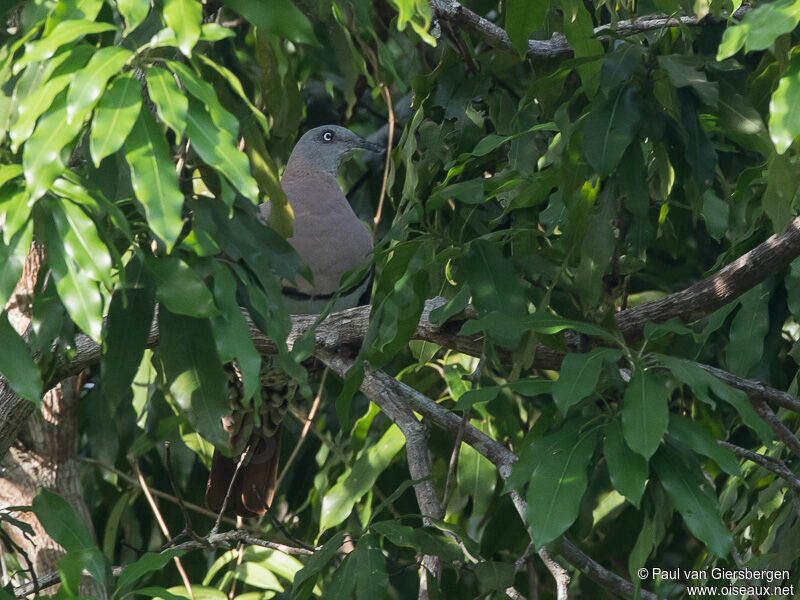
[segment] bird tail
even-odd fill
[[[215,448],[205,496],[206,504],[211,511],[220,512],[230,488],[230,495],[225,511],[234,511],[238,516],[247,517],[263,515],[271,504],[276,490],[276,484],[279,454],[279,429],[269,436],[261,427],[255,427],[250,442],[255,445],[237,474],[238,457],[228,458]]]

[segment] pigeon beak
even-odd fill
[[[386,149],[382,146],[374,143],[362,138],[359,138],[355,146],[357,148],[366,150],[377,153],[381,153]]]

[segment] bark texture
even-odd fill
[[[80,482],[76,450],[77,406],[80,394],[80,376],[76,375],[65,379],[44,395],[41,411],[36,411],[31,403],[14,394],[27,410],[18,410],[16,426],[21,426],[17,439],[0,461],[0,507],[30,505],[39,488],[46,488],[55,492],[68,501],[91,529],[91,521]],[[27,257],[22,276],[7,306],[9,320],[18,333],[24,336],[29,328],[33,294],[41,267],[47,262],[44,247],[34,243]],[[8,533],[27,555],[37,573],[48,573],[57,569],[57,561],[64,553],[63,549],[47,535],[37,518],[30,512],[13,513],[15,517],[30,524],[36,534],[32,544],[17,528],[7,527]],[[82,592],[98,597],[88,579]],[[0,394],[13,393],[4,380]],[[49,588],[44,593],[50,596],[57,591],[58,586]],[[6,427],[13,424],[5,423],[0,413],[0,422]]]

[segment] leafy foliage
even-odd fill
[[[254,532],[318,548],[307,558],[259,548],[195,552],[181,556],[197,598],[415,597],[421,555],[439,556],[444,576],[429,583],[432,597],[480,597],[535,582],[514,565],[532,541],[560,561],[562,535],[613,571],[664,597],[682,597],[669,581],[638,581],[641,566],[705,570],[715,566],[797,570],[797,517],[785,482],[768,469],[734,457],[718,439],[783,461],[790,455],[746,397],[697,364],[705,363],[795,394],[800,353],[798,265],[782,270],[715,312],[645,327],[643,339],[624,339],[614,315],[680,290],[735,259],[784,227],[797,212],[800,94],[797,1],[767,1],[726,25],[723,18],[740,3],[524,1],[464,3],[508,32],[508,46],[456,27],[426,2],[190,0],[29,0],[0,11],[7,24],[0,34],[0,209],[2,217],[0,300],[10,299],[32,239],[44,245],[48,256],[29,306],[33,325],[23,337],[0,314],[0,371],[17,394],[35,404],[83,333],[102,345],[102,359],[84,376],[77,436],[80,454],[104,465],[84,464],[84,490],[94,532],[62,498],[42,489],[32,504],[35,515],[67,553],[59,563],[62,597],[77,597],[83,567],[108,596],[187,597],[172,560],[180,551],[156,553],[158,529],[141,492],[123,478],[137,460],[153,488],[170,488],[163,441],[172,442],[172,478],[190,502],[200,504],[211,448],[227,443],[219,419],[227,410],[225,363],[237,361],[247,399],[257,403],[259,359],[240,306],[277,345],[276,363],[304,385],[282,438],[282,481],[270,520],[252,524]],[[376,236],[371,321],[355,368],[343,382],[326,378],[311,435],[301,432],[314,395],[305,369],[309,338],[286,345],[292,324],[281,299],[281,283],[309,273],[287,242],[293,217],[279,186],[279,173],[300,130],[336,120],[365,134],[383,126],[391,110],[399,125],[385,181],[380,163],[348,163],[342,175],[359,216],[372,223],[383,183],[387,194]],[[442,514],[423,522],[408,474],[403,433],[359,392],[364,360],[425,394],[519,456],[509,477],[475,445],[463,446],[450,473],[455,437],[430,427],[431,483],[448,501]],[[446,332],[481,340],[482,361],[412,337],[428,297],[448,299],[430,318],[441,325],[471,304],[476,317]],[[660,11],[708,17],[698,25],[614,31],[620,21]],[[597,597],[601,593],[587,575],[574,569],[569,597]],[[538,366],[537,343],[565,355],[558,372]],[[555,34],[573,53],[524,53]],[[556,597],[548,570],[536,563],[542,598]],[[271,229],[258,220],[256,205],[272,201]],[[178,508],[161,505],[174,532],[183,525]],[[528,501],[522,524],[511,499],[517,492]],[[193,515],[196,531],[208,531],[215,519]],[[793,431],[797,416],[781,409],[776,417]],[[154,314],[160,331],[156,348],[149,339]],[[23,526],[0,512],[4,528]]]

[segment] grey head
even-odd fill
[[[303,135],[294,147],[287,165],[287,173],[295,172],[300,173],[315,170],[335,177],[343,161],[357,150],[366,150],[374,152],[381,152],[384,148],[362,138],[346,128],[335,125],[325,125],[310,130]]]

